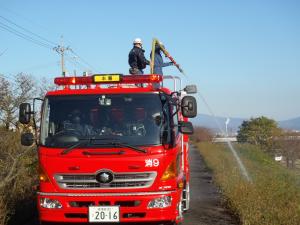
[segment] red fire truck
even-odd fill
[[[146,75],[96,74],[91,76],[75,77],[61,77],[55,78],[56,90],[48,92],[42,101],[41,118],[39,125],[38,134],[23,133],[21,139],[22,145],[31,146],[35,140],[38,147],[39,175],[39,188],[37,196],[40,223],[55,223],[59,222],[78,223],[123,223],[152,222],[156,224],[179,224],[183,219],[183,212],[189,208],[189,167],[188,154],[189,148],[187,135],[193,133],[193,127],[187,118],[195,117],[197,113],[196,101],[194,97],[186,95],[196,93],[196,86],[190,84],[181,90],[176,90],[181,84],[179,77],[163,76],[154,74]],[[30,124],[34,117],[34,101],[32,111],[29,103],[20,104],[19,121],[23,124]],[[174,83],[174,88],[166,88],[163,84],[170,81]]]

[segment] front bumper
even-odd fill
[[[107,206],[120,205],[120,222],[143,222],[174,221],[178,222],[183,218],[180,218],[178,210],[178,205],[181,194],[179,190],[177,191],[149,192],[125,193],[48,193],[38,192],[38,199],[39,217],[40,221],[51,222],[73,222],[84,223],[88,222],[88,206]],[[172,197],[172,202],[171,206],[162,209],[158,208],[148,209],[148,203],[155,198],[163,197],[168,196]],[[57,200],[62,204],[62,208],[58,209],[48,209],[40,207],[40,198],[48,198]]]

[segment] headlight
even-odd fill
[[[148,208],[165,208],[171,206],[171,204],[172,198],[169,196],[163,196],[165,197],[156,198],[150,201],[148,205]]]
[[[57,209],[62,208],[62,205],[58,200],[46,198],[40,198],[40,206],[43,208],[53,209]]]

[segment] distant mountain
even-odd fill
[[[300,131],[300,117],[298,117],[293,119],[281,121],[280,120],[279,125],[280,127],[286,129],[292,130],[296,130]]]
[[[212,116],[204,114],[198,114],[196,118],[191,119],[191,121],[194,125],[195,126],[201,126],[206,127],[212,129],[215,133],[220,133],[219,126],[225,132],[226,128],[225,123],[227,119],[226,117],[220,117],[218,116],[215,118]],[[279,127],[283,128],[284,129],[295,130],[299,130],[300,132],[300,117],[299,117],[292,119],[278,122]],[[228,124],[228,132],[229,134],[233,134],[237,132],[240,126],[244,120],[248,120],[248,118],[231,118],[229,117],[230,120]]]
[[[212,116],[204,114],[198,114],[196,118],[191,119],[191,121],[194,125],[195,126],[201,126],[209,128],[215,132],[217,133],[221,133],[220,132],[219,126],[225,133],[226,128],[225,123],[227,119],[226,117],[222,117],[216,116],[215,118]],[[232,134],[236,133],[238,131],[239,127],[241,124],[245,119],[239,118],[229,118],[230,120],[228,124],[228,132]]]

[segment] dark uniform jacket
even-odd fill
[[[142,49],[137,47],[133,47],[129,54],[129,57],[128,62],[131,68],[135,68],[141,70],[145,69],[147,67],[145,66],[150,64],[148,60],[145,58],[144,53],[145,51]]]

